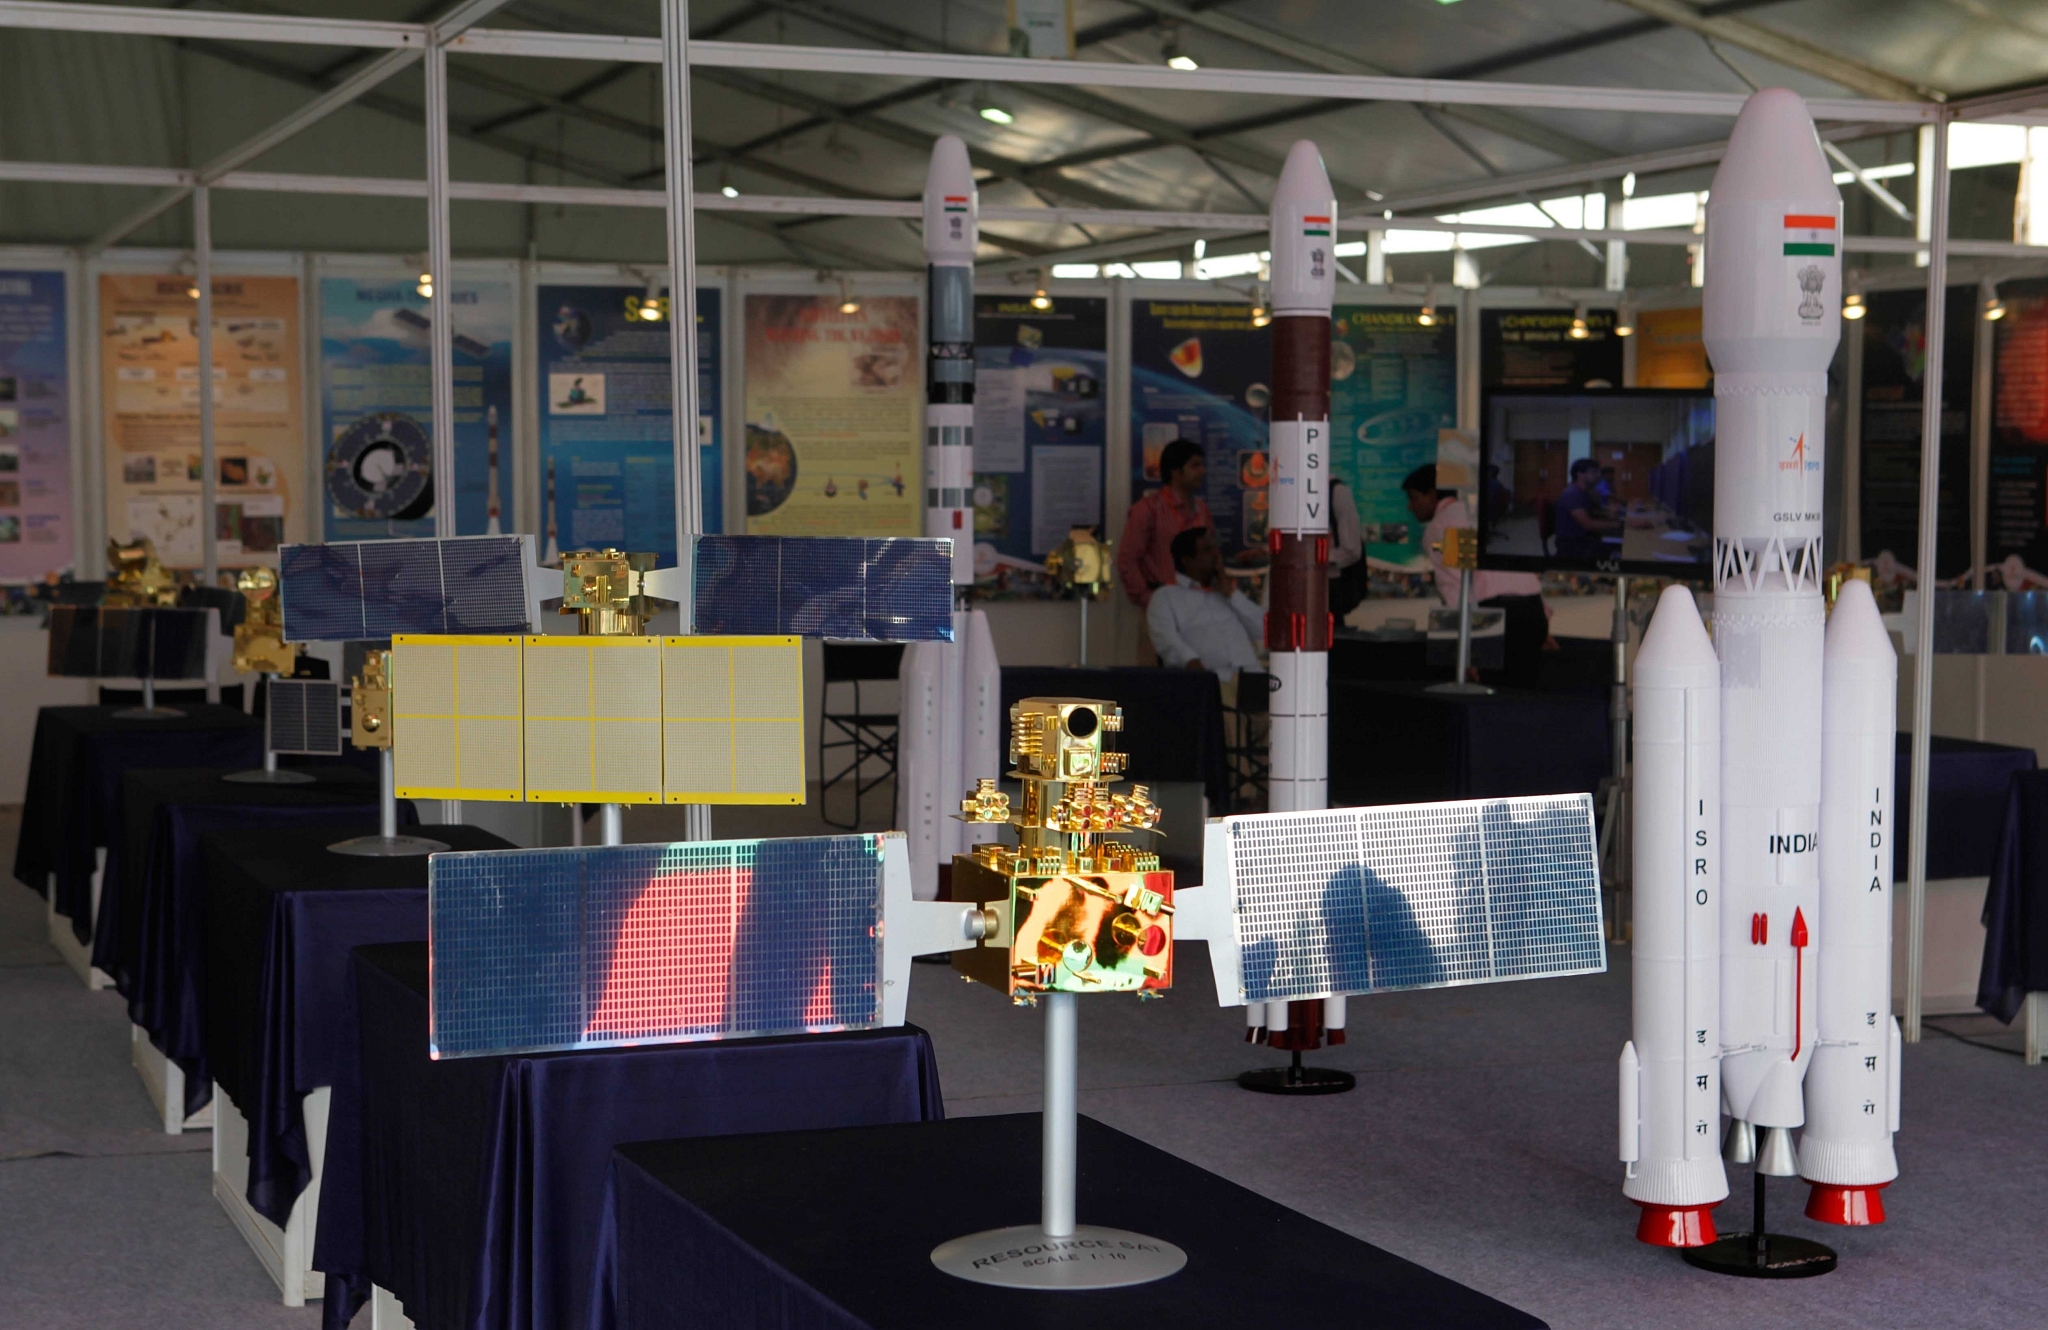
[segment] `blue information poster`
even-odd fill
[[[676,563],[671,380],[671,334],[666,296],[655,304],[656,320],[645,319],[643,290],[616,286],[543,285],[538,289],[538,376],[544,559],[562,550],[610,546],[630,552],[655,552],[664,567]],[[722,532],[721,404],[720,387],[722,291],[702,287],[697,291],[699,411],[696,433],[701,468],[703,520],[706,533]]]
[[[431,461],[430,304],[412,280],[328,276],[321,280],[321,419],[325,449],[326,540],[432,536],[440,480],[424,470]],[[457,282],[453,288],[456,490],[456,533],[470,535],[515,531],[511,458],[514,289],[511,282]]]
[[[1182,437],[1202,446],[1208,479],[1204,497],[1216,525],[1216,539],[1228,563],[1241,568],[1265,565],[1269,496],[1266,460],[1271,357],[1269,332],[1252,326],[1250,304],[1136,299],[1131,305],[1131,433],[1134,501],[1162,484],[1157,466],[1164,447]]]
[[[1379,563],[1407,568],[1427,565],[1422,545],[1423,526],[1410,515],[1400,483],[1415,467],[1436,462],[1439,430],[1456,425],[1455,310],[1437,310],[1432,328],[1419,323],[1421,309],[1339,305],[1334,311],[1332,330],[1332,430],[1330,458],[1334,475],[1352,487],[1367,555]]]
[[[983,296],[976,299],[975,508],[977,586],[984,595],[1022,597],[1051,594],[1049,578],[1031,571],[1077,527],[1102,525],[1106,427],[1106,299],[1060,298],[1041,311],[1025,296]]]
[[[54,271],[0,271],[0,585],[33,582],[73,564],[69,407],[64,276]]]

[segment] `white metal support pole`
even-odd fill
[[[1861,464],[1864,337],[1864,319],[1844,319],[1843,334],[1846,356],[1843,448],[1841,461],[1842,477],[1842,519],[1840,557],[1847,562],[1861,562]]]
[[[445,47],[435,45],[425,55],[426,158],[428,197],[428,272],[431,283],[430,309],[430,389],[431,437],[433,447],[434,535],[443,538],[457,536],[452,325],[452,244],[450,235],[447,96],[447,55]]]
[[[1048,1237],[1068,1237],[1074,1233],[1077,1160],[1077,999],[1074,993],[1052,992],[1039,997],[1045,1012],[1045,1035],[1042,1122],[1042,1230]]]
[[[1977,302],[1972,306],[1973,342],[1970,431],[1969,533],[1970,585],[1974,591],[1984,592],[1988,544],[1990,459],[1993,403],[1993,371],[1996,346],[1995,321],[1984,317],[1989,303],[1997,297],[1997,282],[1988,278],[1980,284]],[[1986,700],[1989,666],[1987,653],[1973,656],[1973,738],[1980,742],[1986,739]],[[1999,599],[1997,625],[2003,627],[2003,597]]]
[[[1907,969],[1903,1037],[1906,1042],[1919,1042],[1924,991],[1924,933],[1933,674],[1933,634],[1939,501],[1943,369],[1950,190],[1946,112],[1927,139],[1931,170],[1924,211],[1928,225],[1927,306],[1924,318],[1926,356],[1923,380],[1916,655],[1914,662],[1909,815],[1907,831],[1909,842]]]
[[[599,804],[600,824],[600,844],[604,846],[618,846],[623,844],[623,806],[616,803]]]
[[[201,185],[193,190],[193,217],[195,262],[197,370],[201,469],[201,515],[203,586],[216,586],[219,572],[216,521],[215,409],[213,371],[213,318],[210,189]]]
[[[379,765],[380,771],[379,794],[379,835],[387,842],[397,837],[397,816],[395,790],[394,751],[388,746],[380,750]]]
[[[669,252],[675,527],[680,563],[692,537],[702,533],[701,461],[698,440],[699,396],[694,250],[693,177],[689,67],[688,0],[661,0],[668,247]],[[709,840],[713,832],[709,805],[687,805],[685,835],[692,841]],[[689,579],[684,577],[680,619],[685,632],[693,622]]]

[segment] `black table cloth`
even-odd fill
[[[117,830],[113,815],[123,773],[131,769],[210,766],[226,768],[261,766],[263,755],[262,723],[229,707],[201,704],[181,707],[182,716],[148,720],[125,719],[116,715],[119,708],[78,706],[40,708],[34,739],[13,876],[40,894],[48,893],[50,874],[56,875],[54,902],[56,912],[69,918],[80,943],[92,940],[91,881],[97,849],[108,846]]]
[[[1220,683],[1211,671],[1136,667],[1101,668],[1007,667],[1001,671],[1001,699],[1005,714],[1020,699],[1044,696],[1092,698],[1117,702],[1123,711],[1124,728],[1111,745],[1129,756],[1125,779],[1141,782],[1200,781],[1205,787],[1212,816],[1226,811],[1230,785]]]
[[[426,856],[382,858],[336,855],[325,848],[337,838],[332,826],[294,826],[214,831],[202,840],[204,916],[204,1047],[207,1069],[248,1121],[248,1202],[282,1228],[312,1175],[301,1098],[318,1087],[334,1085],[356,1061],[352,1022],[345,1020],[349,953],[360,944],[423,940],[428,936]],[[430,835],[457,850],[508,849],[510,843],[478,827],[434,826]]]
[[[1930,738],[1927,878],[1934,879],[1991,876],[2000,853],[2001,829],[2006,816],[2008,787],[2015,773],[2034,771],[2037,764],[2034,750],[1936,735]],[[1909,839],[1907,829],[1911,735],[1898,733],[1895,775],[1895,820],[1900,833],[1894,837],[1896,880],[1903,886],[1909,872]]]
[[[1607,701],[1597,696],[1501,689],[1489,695],[1430,693],[1422,683],[1333,681],[1330,689],[1329,802],[1334,807],[1543,794],[1592,792],[1610,770]]]
[[[935,1120],[944,1114],[929,1036],[915,1026],[829,1035],[433,1061],[428,1058],[428,958],[424,943],[358,947],[350,971],[360,1044],[359,1070],[335,1077],[313,1265],[328,1274],[325,1323],[339,1330],[373,1282],[391,1291],[420,1330],[549,1330],[583,1324],[592,1310],[597,1244],[611,1148],[632,1140]]]
[[[2048,991],[2048,772],[2031,770],[2011,776],[1982,918],[1986,931],[1977,1002],[1979,1008],[2009,1024],[2018,1014],[2029,991]],[[1939,842],[1930,836],[1930,848]]]
[[[626,1145],[616,1152],[606,1264],[622,1330],[663,1330],[667,1327],[774,1327],[778,1330],[926,1330],[931,1327],[1102,1330],[1118,1327],[1218,1328],[1387,1327],[1469,1330],[1542,1327],[1539,1319],[1293,1211],[1087,1117],[1079,1119],[1077,1217],[1082,1224],[1122,1228],[1175,1243],[1187,1253],[1187,1267],[1163,1280],[1129,1288],[1080,1292],[990,1288],[941,1273],[929,1262],[932,1249],[949,1238],[1036,1221],[1040,1204],[1040,1117],[1030,1114],[952,1119],[942,1123]]]
[[[202,838],[210,832],[262,826],[296,825],[321,827],[324,844],[377,830],[376,789],[336,771],[340,784],[269,787],[220,782],[218,770],[129,773],[122,796],[149,808],[148,828],[139,861],[123,855],[122,885],[111,891],[103,880],[102,904],[114,901],[115,916],[102,912],[103,932],[95,941],[95,964],[104,952],[133,1022],[184,1072],[186,1113],[196,1112],[210,1100],[212,1077],[206,1050],[204,1007],[205,963]],[[400,821],[409,825],[416,819],[409,800],[400,806]]]

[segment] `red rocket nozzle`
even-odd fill
[[[1886,1218],[1880,1192],[1887,1183],[1864,1186],[1844,1186],[1817,1182],[1811,1184],[1811,1191],[1804,1212],[1806,1217],[1820,1222],[1844,1226],[1866,1226],[1884,1223]]]
[[[1711,1214],[1714,1205],[1680,1206],[1665,1206],[1638,1201],[1641,1211],[1636,1237],[1645,1244],[1670,1248],[1685,1248],[1705,1246],[1715,1242],[1718,1236]]]

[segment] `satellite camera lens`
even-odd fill
[[[1085,740],[1097,731],[1099,718],[1097,713],[1093,708],[1077,708],[1068,714],[1066,725],[1069,734],[1074,738]]]

